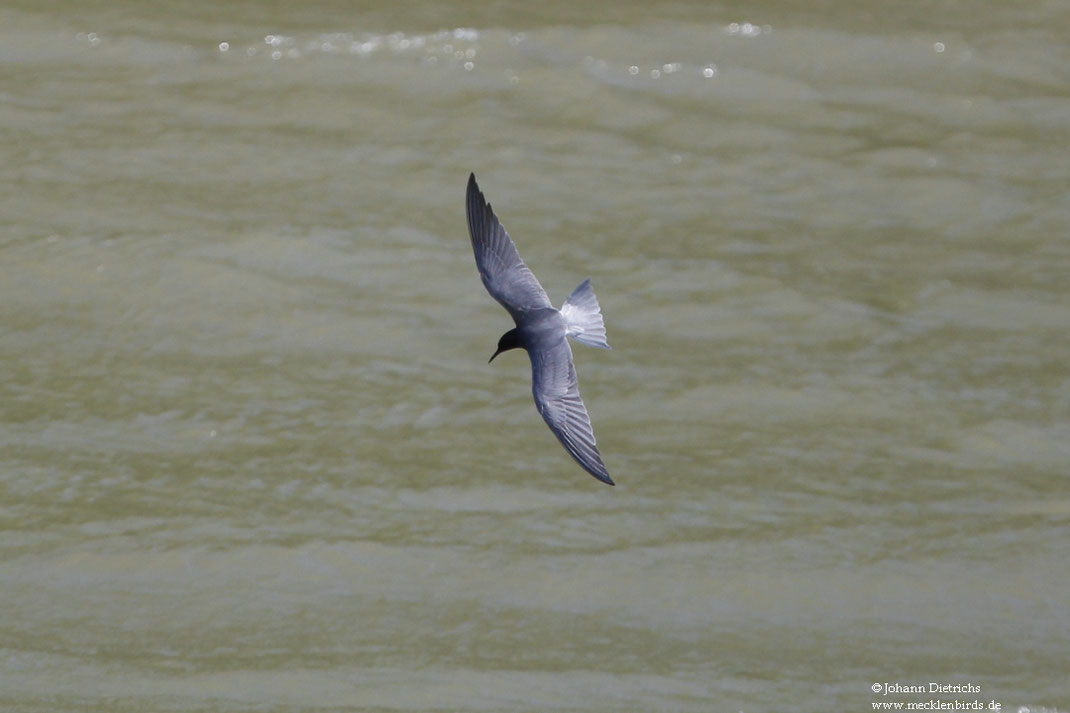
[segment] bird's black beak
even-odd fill
[[[492,356],[488,361],[488,364],[492,362],[495,358],[495,357],[499,355],[503,350],[499,348]]]

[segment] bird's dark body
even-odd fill
[[[523,324],[503,334],[499,342],[499,352],[515,348],[530,349],[544,343],[548,340],[565,339],[567,326],[564,319],[559,311],[555,309],[537,309],[525,313],[527,316]],[[503,349],[503,343],[507,346]]]

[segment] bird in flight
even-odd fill
[[[523,347],[528,353],[532,367],[534,400],[538,410],[550,429],[570,454],[587,472],[606,484],[614,485],[597,447],[590,419],[579,392],[572,352],[567,337],[592,347],[609,349],[600,308],[588,277],[571,293],[559,310],[554,308],[543,288],[521,258],[513,242],[479,189],[473,173],[467,184],[466,203],[467,221],[477,267],[485,288],[512,316],[517,326],[503,334],[490,361],[502,352]]]

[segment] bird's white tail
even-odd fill
[[[588,277],[571,293],[562,306],[560,311],[566,322],[566,335],[589,346],[605,349],[611,349],[607,341],[603,319],[597,299],[591,287],[591,281]]]

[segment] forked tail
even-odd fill
[[[611,349],[607,341],[603,319],[597,299],[591,287],[591,281],[588,277],[571,293],[562,306],[560,311],[566,322],[566,335],[589,346],[605,349]]]

